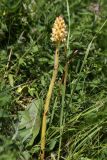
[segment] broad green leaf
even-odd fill
[[[19,118],[20,122],[19,120],[18,131],[18,136],[21,138],[22,142],[26,142],[28,143],[27,146],[32,145],[34,141],[34,140],[38,134],[40,129],[41,121],[40,115],[41,113],[41,100],[39,99],[37,100],[32,100],[32,102],[28,105],[26,110],[25,111],[21,111],[20,114]]]
[[[57,141],[56,138],[53,138],[50,142],[49,149],[50,151],[53,150],[55,146]]]

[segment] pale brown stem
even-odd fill
[[[41,139],[41,147],[40,160],[44,160],[45,155],[45,151],[46,137],[46,121],[49,108],[50,101],[52,94],[52,93],[54,86],[58,71],[59,56],[58,49],[57,47],[55,53],[54,65],[54,69],[52,78],[50,84],[48,92],[46,98],[44,106],[44,110],[42,124]]]

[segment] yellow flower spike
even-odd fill
[[[62,16],[58,16],[60,17],[57,17],[55,21],[52,29],[51,40],[54,42],[58,43],[66,41],[67,34],[65,22]]]

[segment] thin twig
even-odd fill
[[[7,64],[6,67],[7,70],[9,67],[10,62],[12,53],[12,49],[11,47],[10,51]]]

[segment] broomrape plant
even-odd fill
[[[50,84],[48,92],[46,98],[44,106],[44,110],[42,124],[41,139],[41,148],[40,159],[43,160],[44,160],[45,152],[46,135],[46,123],[47,115],[49,108],[50,101],[52,94],[52,93],[54,86],[58,71],[59,59],[59,48],[61,43],[65,41],[66,41],[67,32],[66,30],[66,26],[64,20],[62,16],[58,16],[60,17],[57,17],[53,26],[52,30],[51,39],[56,45],[56,49],[54,59],[54,67],[53,74]]]

